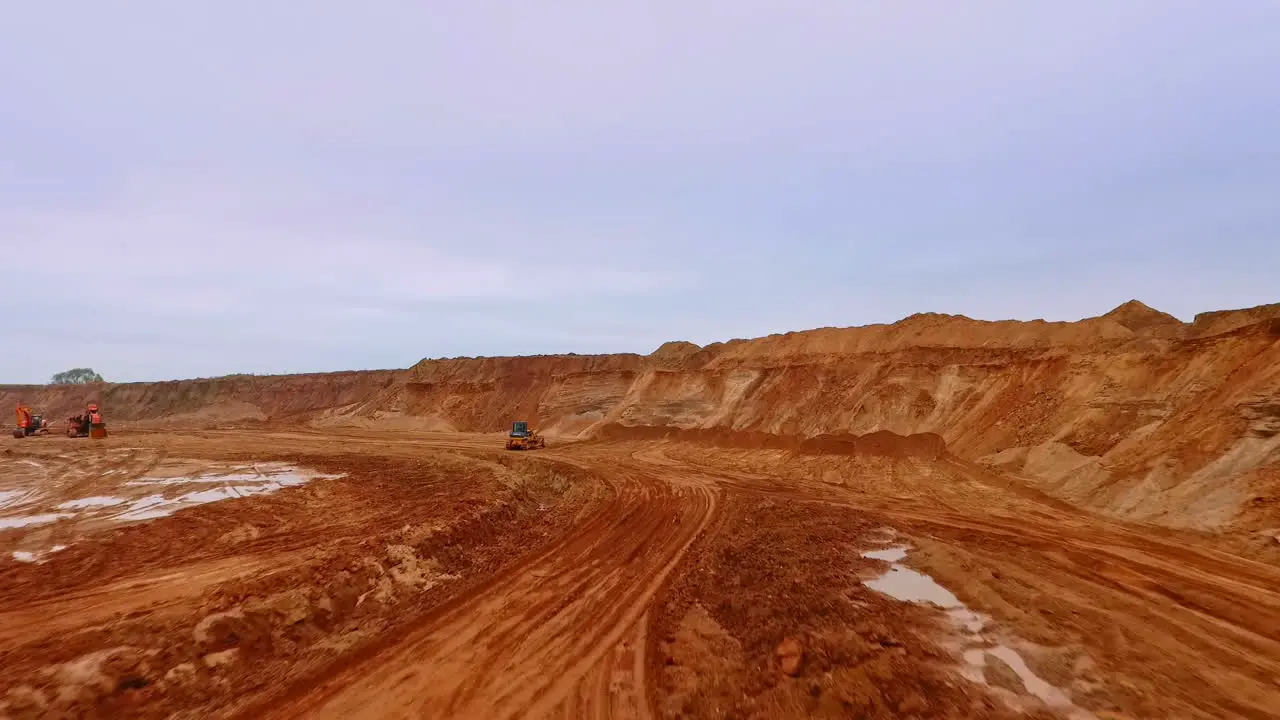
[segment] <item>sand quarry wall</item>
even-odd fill
[[[374,426],[429,430],[499,431],[515,419],[528,419],[552,437],[661,437],[747,446],[767,435],[774,444],[830,442],[832,450],[857,446],[856,438],[880,433],[939,438],[952,453],[1024,477],[1059,497],[1127,517],[1210,527],[1243,521],[1270,523],[1280,510],[1280,305],[1203,314],[1188,324],[1133,301],[1103,316],[1072,323],[978,321],[959,316],[917,315],[891,325],[812,330],[706,346],[670,342],[651,354],[583,355],[425,360],[406,370],[269,377],[238,376],[216,379],[74,387],[0,387],[0,408],[24,400],[60,420],[91,399],[101,401],[110,421],[189,428],[267,423]]]
[[[405,377],[405,371],[365,371],[287,376],[259,376],[241,375],[218,378],[159,382],[57,386],[0,385],[0,407],[9,412],[20,402],[26,403],[56,424],[83,410],[88,401],[100,403],[109,423],[202,428],[305,417],[338,410],[355,414],[366,411],[364,404]]]

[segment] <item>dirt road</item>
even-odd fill
[[[1280,717],[1280,557],[1228,535],[1183,532],[1099,518],[965,461],[892,452],[840,457],[657,441],[559,443],[533,454],[504,453],[493,435],[294,431],[123,433],[95,445],[55,438],[6,446],[0,456],[0,490],[25,504],[0,508],[0,517],[27,519],[1,530],[0,610],[0,716],[16,717],[988,717]],[[174,512],[142,519],[119,518],[143,501]],[[316,477],[289,485],[272,480],[285,467]],[[890,576],[933,603],[897,599]]]
[[[715,496],[708,482],[672,483],[648,472],[620,469],[604,477],[611,497],[577,525],[471,595],[456,599],[379,653],[308,690],[296,703],[279,709],[273,716],[353,718],[432,717],[602,716],[645,717],[643,655],[646,639],[644,617],[657,591],[695,538],[702,532],[715,507]]]

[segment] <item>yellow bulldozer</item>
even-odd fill
[[[507,450],[517,450],[540,449],[546,446],[545,439],[534,431],[529,429],[528,421],[515,421],[505,445]]]

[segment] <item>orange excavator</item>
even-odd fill
[[[16,411],[17,424],[12,433],[14,438],[23,438],[34,435],[45,434],[49,432],[49,423],[40,414],[34,414],[31,408],[22,404],[18,404]]]
[[[86,412],[69,419],[67,427],[67,436],[72,438],[91,437],[95,439],[107,438],[107,433],[105,423],[97,403],[90,403],[87,407]]]

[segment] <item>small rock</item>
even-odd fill
[[[778,647],[776,653],[781,671],[788,676],[795,676],[800,672],[804,657],[804,651],[799,641],[794,638],[788,637],[782,641]]]
[[[192,636],[197,643],[202,645],[219,644],[229,645],[234,644],[236,635],[233,628],[237,621],[242,621],[245,616],[243,608],[238,607],[228,611],[212,613],[201,619],[193,629]]]
[[[195,677],[196,673],[196,666],[192,663],[188,662],[184,662],[168,670],[165,674],[164,679],[169,682],[176,683],[181,683],[186,682]]]
[[[236,661],[239,652],[238,648],[233,648],[228,650],[206,654],[202,659],[206,667],[213,668],[231,664]]]

